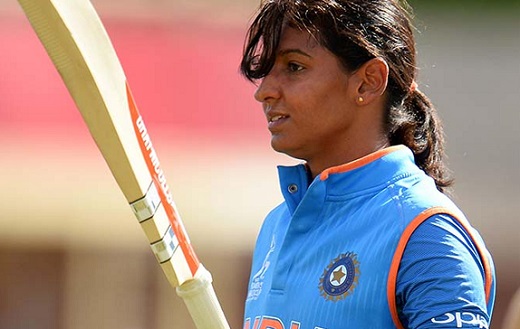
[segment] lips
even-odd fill
[[[270,104],[264,104],[264,112],[268,123],[268,127],[271,132],[275,130],[281,129],[281,125],[289,119],[290,117],[289,115],[279,110],[272,108],[274,107]]]
[[[269,114],[268,112],[267,117],[268,125],[268,129],[273,133],[280,132],[284,125],[287,121],[289,119],[289,115],[281,114]]]
[[[289,116],[286,115],[275,115],[271,116],[268,116],[268,121],[269,123],[273,123],[286,118]]]

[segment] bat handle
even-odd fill
[[[230,329],[221,307],[216,296],[212,283],[212,278],[211,273],[200,264],[194,278],[184,283],[176,288],[177,294],[183,299],[194,322],[197,329]]]

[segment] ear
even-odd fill
[[[356,86],[357,90],[356,103],[361,106],[364,105],[369,104],[381,98],[385,92],[388,82],[389,67],[385,60],[381,58],[373,58],[361,66],[355,73],[357,77],[356,82],[357,82]]]

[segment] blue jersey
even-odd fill
[[[395,146],[375,153],[348,164],[328,169],[310,183],[305,166],[279,167],[280,181],[285,201],[267,216],[257,239],[245,308],[244,329],[440,328],[488,328],[494,302],[495,286],[492,260],[479,235],[450,200],[436,189],[434,181],[415,165],[411,151],[403,146]]]

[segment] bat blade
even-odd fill
[[[178,293],[184,300],[198,329],[229,328],[212,287],[210,274],[199,261],[192,247],[175,205],[148,132],[135,104],[122,67],[108,35],[95,9],[88,0],[18,0],[27,17],[63,80],[120,188],[131,207],[148,239],[154,253],[171,285],[177,288]]]

